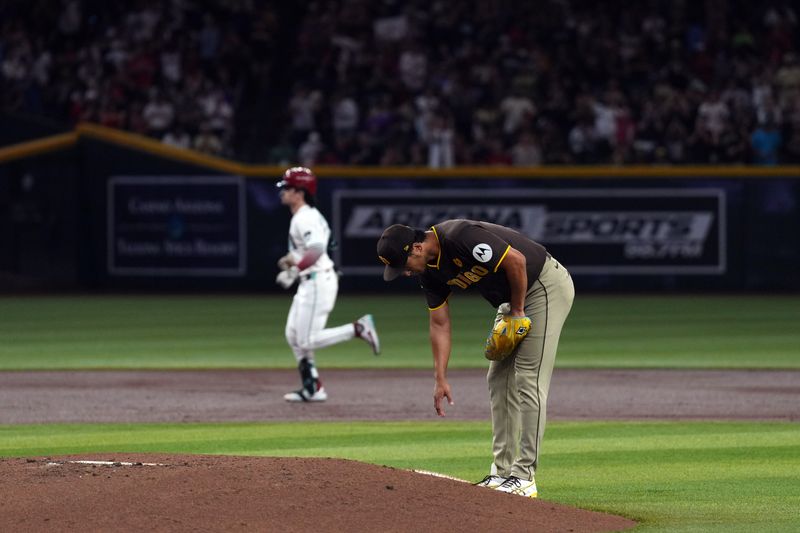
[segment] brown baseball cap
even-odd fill
[[[398,277],[405,271],[406,263],[416,233],[413,228],[400,224],[395,224],[386,228],[377,243],[377,254],[380,261],[386,265],[383,276],[385,281],[390,281]]]

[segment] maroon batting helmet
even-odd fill
[[[281,180],[276,184],[280,188],[285,188],[289,187],[299,189],[305,189],[310,195],[315,195],[317,190],[317,179],[314,173],[309,169],[305,167],[293,167],[286,170]]]

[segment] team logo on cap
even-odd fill
[[[472,253],[473,257],[478,261],[482,263],[487,263],[492,259],[493,253],[491,248],[488,244],[482,243],[477,245],[473,248]]]

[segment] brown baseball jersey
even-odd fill
[[[505,272],[498,270],[511,247],[522,253],[526,259],[528,290],[538,277],[547,257],[546,248],[515,230],[491,223],[464,219],[454,219],[437,224],[431,227],[439,243],[439,254],[434,264],[429,264],[419,278],[426,295],[428,306],[432,311],[444,305],[453,289],[467,289],[474,286],[491,305],[496,307],[511,300],[511,292]]]

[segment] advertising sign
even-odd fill
[[[246,268],[246,208],[243,179],[235,176],[184,177],[128,176],[111,177],[108,183],[108,270],[110,275],[127,276],[242,276]]]
[[[574,274],[623,274],[660,275],[667,274],[720,275],[726,272],[726,214],[725,195],[722,189],[585,189],[502,189],[386,191],[382,190],[342,190],[334,193],[334,231],[341,244],[335,255],[336,262],[345,274],[380,275],[382,268],[375,255],[375,245],[385,227],[397,223],[425,229],[443,220],[461,218],[487,221],[514,228],[545,246]]]

